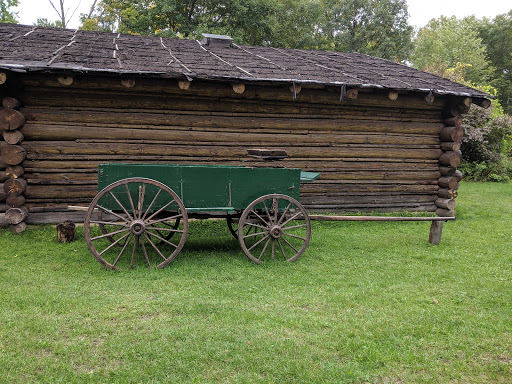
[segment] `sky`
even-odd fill
[[[456,15],[459,19],[467,16],[474,15],[478,18],[488,17],[492,18],[496,15],[506,13],[512,9],[512,3],[508,0],[489,0],[485,1],[469,0],[407,0],[410,16],[409,23],[417,28],[424,26],[431,18],[437,18],[442,15],[449,16]],[[16,8],[19,12],[19,23],[31,25],[36,22],[37,18],[46,18],[53,21],[58,19],[57,14],[50,4],[49,0],[20,0],[20,5]],[[78,8],[68,25],[69,28],[77,28],[79,24],[79,17],[80,13],[88,13],[94,0],[65,0],[65,4],[69,10],[69,16],[78,7]],[[58,9],[59,0],[53,0]]]

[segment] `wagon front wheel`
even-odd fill
[[[296,200],[288,196],[280,194],[270,194],[254,200],[244,211],[239,221],[238,234],[238,239],[243,251],[252,262],[260,263],[264,260],[279,258],[292,262],[298,259],[304,252],[308,246],[311,234],[311,227],[310,220],[304,207]]]
[[[144,258],[148,268],[155,259],[158,267],[162,268],[169,264],[181,250],[185,241],[188,228],[188,220],[186,210],[179,196],[167,186],[155,180],[144,178],[129,178],[112,183],[99,192],[90,204],[84,223],[85,240],[93,256],[105,267],[116,270],[120,269],[119,265],[128,264],[133,267],[137,255]]]

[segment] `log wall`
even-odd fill
[[[26,151],[26,158],[21,164],[27,184],[24,194],[25,202],[31,213],[65,211],[67,205],[87,205],[97,192],[97,165],[103,162],[229,164],[296,167],[322,173],[318,181],[301,186],[301,200],[308,209],[339,211],[436,211],[441,170],[447,160],[439,160],[448,153],[447,140],[441,140],[440,135],[446,128],[446,111],[449,107],[449,100],[442,97],[426,101],[425,95],[385,93],[361,89],[340,101],[339,89],[304,88],[292,94],[289,87],[247,84],[241,93],[226,83],[190,82],[186,87],[174,80],[128,79],[85,76],[72,78],[64,84],[54,75],[23,75],[21,93],[17,96],[21,102],[20,112],[26,120],[20,130],[23,140],[20,144]],[[291,158],[277,163],[260,163],[247,157],[246,148],[262,148],[285,149]]]

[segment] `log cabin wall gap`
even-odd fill
[[[11,225],[17,232],[27,223],[61,222],[67,219],[83,221],[83,212],[68,212],[67,205],[88,205],[97,191],[97,166],[104,162],[262,165],[245,154],[251,148],[285,149],[290,156],[275,166],[295,167],[321,173],[320,179],[301,188],[301,202],[310,210],[339,212],[370,211],[415,211],[434,212],[440,216],[453,216],[459,179],[460,143],[463,135],[461,115],[473,104],[489,106],[489,95],[442,78],[385,60],[354,53],[308,51],[237,45],[227,36],[206,35],[202,41],[184,40],[0,24],[0,97],[3,102],[0,118],[2,135],[0,170],[0,223]]]

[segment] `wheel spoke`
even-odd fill
[[[272,218],[264,201],[263,204],[263,205],[265,209],[266,214],[269,220],[269,223],[273,224],[271,223],[273,223]]]
[[[106,248],[101,252],[98,254],[101,256],[103,254],[111,248],[116,245],[126,237],[130,235],[130,233],[127,233],[114,242],[112,243]]]
[[[283,232],[291,229],[302,228],[307,227],[307,224],[302,224],[300,225],[293,226],[282,228],[282,230]]]
[[[152,201],[148,207],[148,208],[144,214],[142,218],[143,221],[146,217],[146,216],[150,211],[153,205],[156,201],[158,197],[162,191],[160,188],[154,197]]]
[[[295,235],[290,234],[285,232],[283,232],[283,236],[284,235],[295,238],[305,241],[306,241],[306,238]]]
[[[264,223],[267,225],[268,225],[270,224],[266,221],[253,209],[252,211],[251,209],[251,213],[252,213],[256,216]]]
[[[134,236],[135,238],[133,246],[131,262],[131,268],[133,268],[135,255],[137,246],[138,246],[139,236]]]
[[[144,242],[144,238],[143,240],[141,237],[140,242],[143,252],[145,258],[149,269],[150,266],[150,263],[146,248]]]
[[[139,186],[139,190],[138,209],[138,214],[137,218],[140,219],[141,219],[142,215],[143,206],[145,191],[146,185],[143,181],[142,186]]]
[[[289,242],[283,237],[281,237],[282,240],[297,253],[298,252],[300,251],[298,250]]]
[[[287,260],[283,247],[280,241],[279,240],[278,238],[277,241],[277,242],[281,251],[282,254],[285,260]]]
[[[268,246],[268,245],[271,240],[271,239],[269,236],[268,239],[264,246],[262,251],[259,256],[258,260],[261,261],[261,259],[264,253]]]
[[[174,202],[175,202],[175,199],[172,200],[172,201],[168,203],[163,207],[159,209],[159,210],[155,212],[148,218],[147,219],[148,222],[155,216],[157,215],[164,210],[170,205]]]
[[[129,225],[113,221],[108,222],[106,221],[102,221],[90,220],[90,223],[95,224],[109,225],[121,227],[129,227]]]
[[[268,232],[266,231],[262,232],[259,232],[251,234],[244,236],[242,237],[245,239],[251,237],[253,237],[266,234]]]
[[[176,248],[178,248],[178,246],[155,234],[153,232],[147,231],[148,234],[158,239],[163,242]]]
[[[272,239],[272,243],[271,250],[272,250],[271,255],[272,255],[271,259],[274,260],[275,248],[275,239]]]
[[[134,218],[136,216],[136,212],[133,201],[132,197],[127,184],[125,184],[125,187],[126,193],[128,197],[132,211],[133,215]]]
[[[110,189],[108,192],[123,211],[127,216],[130,220],[133,220],[133,218],[124,207],[113,193]]]
[[[288,223],[293,220],[295,219],[303,213],[299,212],[297,213],[291,217],[282,224],[280,225],[283,227]]]
[[[122,249],[119,254],[115,260],[113,264],[115,266],[119,260],[121,256],[124,252],[127,246],[131,240],[133,236],[134,235],[130,234],[124,244]]]
[[[267,228],[260,225],[255,224],[248,222],[246,222],[245,225],[258,228],[265,230],[267,230]],[[249,229],[251,229],[250,227]]]
[[[124,228],[124,229],[112,232],[105,234],[92,238],[91,237],[91,241],[93,241],[107,237],[111,237],[117,234],[118,234],[129,231],[129,228]]]
[[[108,209],[103,207],[98,204],[97,203],[96,207],[103,210],[107,213],[117,217],[127,223],[130,223],[130,220],[128,220],[120,215]]]
[[[148,225],[152,225],[172,220],[183,217],[183,214],[179,214],[171,217],[168,217],[152,221],[149,221],[149,219],[146,219],[146,224]]]
[[[168,260],[165,257],[156,246],[150,239],[145,232],[144,236],[149,243],[161,257],[165,260]]]
[[[256,247],[258,245],[266,239],[269,238],[269,235],[267,235],[261,239],[254,244],[249,248],[248,249],[249,251]]]
[[[185,232],[183,230],[179,230],[171,228],[167,228],[153,227],[146,227],[147,230],[156,230],[157,232],[161,231],[168,232],[181,233]]]
[[[281,225],[282,220],[286,217],[286,213],[287,213],[292,204],[291,202],[290,202],[283,213],[281,217],[277,223],[279,225]]]

